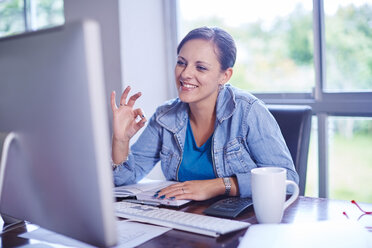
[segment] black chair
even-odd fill
[[[302,105],[268,105],[268,108],[278,123],[282,133],[290,152],[297,172],[298,172],[300,181],[299,182],[300,195],[304,195],[305,191],[306,181],[307,164],[311,129],[312,110],[310,106]]]

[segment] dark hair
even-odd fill
[[[183,39],[179,44],[177,50],[177,55],[185,43],[190,40],[197,39],[202,39],[208,41],[212,41],[216,46],[218,50],[217,55],[219,61],[221,65],[221,69],[224,70],[234,66],[236,58],[236,46],[234,41],[231,35],[222,29],[217,27],[212,28],[206,27],[201,27],[190,31]]]

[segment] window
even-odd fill
[[[0,37],[14,34],[23,32],[27,29],[25,29],[24,18],[24,1],[22,0],[16,0],[18,1],[10,0],[6,0],[4,1],[0,1]]]
[[[330,188],[330,198],[349,200],[355,198],[359,201],[364,202],[370,202],[372,198],[372,182],[371,178],[372,172],[372,155],[371,151],[372,145],[372,118],[350,117],[329,117],[329,127],[330,161]]]
[[[318,175],[319,173],[317,163],[318,165],[318,132],[317,121],[318,121],[316,116],[312,116],[312,127],[310,137],[310,142],[308,158],[308,163],[307,174],[305,190],[305,195],[308,196],[317,196],[318,194],[318,185],[317,183],[319,179]]]
[[[298,0],[284,1],[265,0],[254,2],[239,0],[224,1],[218,0],[207,1],[187,0],[178,0],[174,10],[177,16],[178,40],[193,28],[201,26],[219,26],[230,32],[237,42],[238,56],[231,83],[253,93],[268,104],[304,104],[312,106],[314,115],[313,120],[309,154],[307,180],[305,195],[372,202],[372,197],[368,191],[372,164],[370,151],[372,136],[371,120],[372,114],[372,0],[310,0],[304,1]]]
[[[256,2],[252,6],[250,2],[245,0],[235,0],[227,2],[223,0],[179,0],[179,7],[179,39],[185,35],[191,29],[202,26],[218,26],[223,28],[233,35],[237,44],[238,51],[235,72],[230,82],[236,86],[254,92],[297,92],[311,92],[315,85],[313,61],[312,11],[312,1],[293,0],[289,1],[280,1],[264,0]]]
[[[0,3],[0,37],[5,36],[12,35],[28,31],[60,25],[64,24],[63,0],[2,0]]]
[[[326,91],[360,91],[371,90],[372,86],[372,1],[363,1],[347,0],[345,1],[324,1],[325,19],[326,60]]]

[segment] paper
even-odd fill
[[[240,243],[239,248],[251,247],[260,248],[267,248],[265,247],[276,248],[282,247],[291,248],[311,248],[315,247],[319,248],[326,247],[351,248],[349,247],[368,248],[372,248],[372,235],[363,227],[357,222],[344,220],[346,221],[327,221],[307,223],[285,224],[258,224],[250,226]]]
[[[140,183],[135,184],[127,185],[116,187],[112,190],[114,190],[114,196],[117,197],[122,197],[135,196],[140,193],[147,191],[155,191],[177,182],[168,181],[154,180],[149,179],[145,179],[138,182]]]
[[[126,248],[135,247],[152,239],[172,229],[169,228],[145,224],[126,221],[118,221],[118,245],[113,247],[122,248]],[[74,239],[68,237],[42,228],[39,228],[33,231],[25,233],[19,235],[19,237],[30,239],[33,239],[50,243],[53,243],[69,247],[91,248],[95,247],[90,245]]]
[[[121,197],[136,196],[137,201],[138,200],[158,203],[163,205],[172,206],[181,206],[191,201],[189,200],[174,200],[154,198],[153,196],[157,191],[162,189],[168,186],[179,182],[171,181],[153,180],[147,179],[143,180],[136,184],[116,187],[114,189],[114,197]]]

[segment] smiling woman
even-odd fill
[[[370,0],[292,0],[284,1],[264,0],[256,2],[237,0],[226,1],[222,0],[178,0],[178,9],[174,8],[178,23],[178,35],[183,36],[188,30],[204,25],[221,27],[228,31],[235,37],[239,54],[233,75],[230,81],[232,85],[251,92],[265,102],[271,104],[309,105],[313,108],[314,119],[309,158],[308,177],[305,196],[333,197],[339,199],[353,199],[370,202],[372,199],[366,187],[371,166],[369,152],[363,138],[371,140],[372,134],[371,128],[361,127],[359,121],[369,123],[372,116],[372,55],[372,18],[372,6]],[[363,135],[355,135],[351,140],[350,133],[363,131]],[[347,122],[340,121],[334,122],[335,118],[347,118]],[[353,163],[344,158],[345,153],[348,158],[353,158]],[[351,174],[347,169],[352,165],[354,169]],[[344,125],[350,127],[345,130]]]
[[[172,200],[177,199],[204,200],[220,195],[228,195],[246,197],[251,196],[250,175],[251,168],[273,166],[286,168],[288,179],[298,182],[298,175],[295,169],[288,149],[276,121],[262,102],[252,95],[228,84],[233,72],[236,55],[236,47],[232,36],[221,28],[202,27],[191,30],[180,43],[177,50],[178,57],[175,69],[175,78],[178,91],[178,98],[169,101],[158,108],[141,135],[129,152],[129,140],[143,125],[146,119],[136,120],[141,111],[132,108],[140,94],[132,95],[127,102],[129,87],[125,90],[121,98],[120,103],[128,103],[126,107],[117,108],[112,96],[113,123],[113,133],[112,156],[114,165],[114,181],[116,186],[135,183],[147,175],[156,163],[160,160],[163,173],[167,180],[180,181],[162,190],[153,196]]]
[[[232,74],[232,70],[231,69],[223,71],[218,61],[218,57],[215,53],[215,45],[211,42],[200,39],[195,39],[186,43],[179,54],[177,64],[175,69],[176,81],[180,100],[189,103],[190,107],[196,103],[200,104],[202,101],[204,105],[207,105],[213,107],[217,97],[218,92],[218,88],[225,84],[230,78]]]

